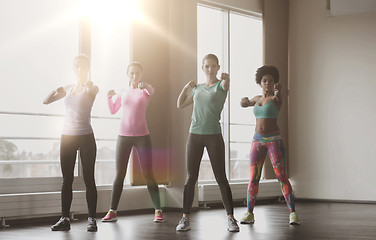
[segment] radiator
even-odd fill
[[[33,218],[51,216],[60,216],[61,212],[61,196],[60,192],[42,192],[40,193],[22,193],[0,194],[0,226],[6,226],[5,220],[28,218]],[[124,188],[123,193],[129,197],[121,197],[119,204],[119,210],[123,211],[128,210],[133,210],[153,208],[153,206],[146,186],[142,186],[136,187]],[[75,190],[73,193],[73,199],[71,207],[71,211],[72,217],[77,214],[87,214],[86,193],[84,190]],[[111,189],[98,189],[98,197],[97,212],[102,213],[107,212],[110,205]],[[166,192],[164,187],[160,187],[161,203],[162,207],[164,207],[165,199],[164,197]]]
[[[222,200],[220,191],[219,187],[216,183],[214,184],[199,184],[198,189],[198,200],[200,204],[212,203],[217,202],[221,202]],[[264,180],[260,182],[258,198],[268,198],[279,197],[282,195],[281,190],[280,183],[276,180]],[[234,201],[245,201],[247,197],[247,193],[248,183],[230,183],[231,188]]]

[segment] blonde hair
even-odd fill
[[[205,55],[202,61],[202,65],[204,65],[204,61],[208,59],[211,59],[216,61],[217,65],[219,65],[219,61],[218,57],[214,54],[209,54]]]
[[[127,74],[129,71],[130,67],[138,67],[141,71],[142,73],[143,71],[143,69],[141,63],[135,61],[135,62],[130,63],[127,68]]]
[[[75,62],[79,60],[83,60],[87,62],[89,67],[90,67],[90,59],[87,55],[80,53],[82,54],[79,54],[75,57],[73,62],[75,63]]]

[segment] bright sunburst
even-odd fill
[[[123,24],[124,22],[128,22],[132,20],[138,20],[142,19],[141,13],[140,13],[137,0],[81,0],[77,10],[79,17],[87,18],[93,22],[99,23],[107,28],[112,28],[119,24]]]

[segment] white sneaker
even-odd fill
[[[190,224],[189,219],[183,216],[179,222],[178,226],[176,227],[176,231],[187,231],[191,229],[190,226]]]
[[[227,230],[230,232],[239,232],[239,227],[237,223],[237,220],[233,217],[229,218],[228,219],[228,226]]]

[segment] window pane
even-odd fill
[[[230,147],[231,156],[230,157],[230,180],[240,179],[245,177],[249,177],[249,167],[248,158],[251,141],[254,133],[254,128],[256,121],[253,112],[253,108],[244,108],[240,107],[240,101],[242,97],[246,97],[252,98],[253,96],[261,94],[261,90],[255,82],[255,73],[258,67],[262,66],[262,20],[251,17],[234,13],[230,13],[230,72],[231,76],[230,99],[230,142],[234,142]],[[249,143],[234,143],[240,141]]]
[[[92,80],[100,89],[93,107],[93,115],[108,117],[115,117],[119,119],[92,119],[92,125],[97,141],[97,156],[95,173],[96,177],[96,185],[112,184],[114,179],[115,169],[115,162],[116,140],[119,133],[120,123],[120,119],[122,112],[121,108],[117,114],[111,116],[108,107],[107,99],[106,95],[109,90],[113,89],[118,93],[123,89],[128,87],[128,82],[126,74],[127,66],[130,62],[130,24],[128,16],[121,11],[109,8],[97,13],[96,17],[92,19],[91,26],[91,38]],[[124,181],[129,182],[129,173]],[[119,2],[113,2],[115,8],[117,3],[122,4]],[[104,7],[109,7],[105,4]],[[112,15],[110,18],[108,14]]]
[[[64,108],[63,104],[56,103],[53,107],[47,107],[42,104],[44,97],[53,89],[67,83],[71,83],[74,79],[74,75],[72,69],[72,63],[73,59],[78,52],[78,21],[74,18],[69,17],[75,6],[76,0],[57,0],[53,1],[45,0],[16,0],[12,1],[0,1],[0,30],[1,34],[0,43],[0,76],[2,83],[0,90],[0,109],[3,111],[19,111],[26,112],[63,113]]]
[[[114,178],[116,171],[114,158],[115,160],[115,153],[116,141],[104,141],[98,140],[96,141],[97,145],[97,157],[95,167],[95,176],[96,184],[99,185],[108,185],[113,183]]]
[[[112,184],[113,182],[116,170],[115,169],[115,161],[116,141],[120,124],[120,119],[114,119],[92,118],[92,124],[93,130],[96,138],[97,150],[96,162],[95,167],[95,177],[97,185],[103,185]],[[96,99],[96,101],[103,101],[103,99]],[[127,173],[127,178],[129,175]]]
[[[201,6],[197,6],[197,52],[198,60],[197,58],[198,76],[197,82],[202,83],[206,82],[206,78],[201,68],[202,64],[202,58],[206,55],[210,53],[214,54],[219,58],[220,64],[223,62],[223,48],[224,50],[223,31],[224,27],[223,22],[223,12],[220,10],[212,8]],[[199,175],[199,180],[215,180],[214,176],[209,159],[206,149],[205,149],[203,158],[201,163]]]
[[[32,177],[36,178],[45,177],[60,177],[62,176],[60,168],[59,156],[60,140],[19,140],[15,139],[7,140],[0,139],[0,178],[19,178]],[[76,166],[74,175],[77,176],[78,172]]]
[[[255,128],[252,124],[252,126],[240,125],[232,125],[230,126],[231,142],[246,142],[250,144],[253,138],[254,132],[255,132]]]
[[[230,176],[232,176],[232,179],[245,179],[249,180],[250,176],[250,165],[249,167],[250,151],[251,145],[247,143],[231,143],[230,146],[231,151],[230,154],[231,161],[230,162]]]
[[[62,101],[47,106],[42,104],[43,100],[51,90],[63,85],[70,83],[74,80],[74,74],[72,70],[72,60],[78,52],[78,20],[72,14],[76,8],[77,0],[13,0],[0,2],[0,31],[2,36],[0,40],[0,77],[1,81],[0,96],[0,112],[52,113],[59,114],[64,114],[64,106]],[[2,127],[0,146],[0,178],[31,177],[48,177],[61,176],[60,165],[55,153],[58,140],[44,140],[48,138],[59,138],[62,125],[62,117],[47,117],[28,115],[12,115],[1,113],[0,118],[0,123]],[[29,140],[21,138],[36,138]]]
[[[254,18],[242,15],[231,13],[230,16],[230,59],[231,85],[230,92],[231,106],[230,111],[231,119],[231,123],[236,123],[255,124],[255,119],[253,115],[252,108],[244,109],[240,107],[240,101],[242,97],[247,97],[252,98],[253,96],[261,94],[261,88],[256,85],[255,80],[255,73],[258,67],[262,66],[262,21]]]
[[[105,116],[109,116],[108,105],[106,95],[109,90],[114,89],[117,93],[121,89],[128,87],[128,82],[126,74],[127,66],[130,62],[130,25],[128,20],[124,16],[124,19],[118,18],[112,18],[117,22],[113,22],[108,20],[103,22],[100,18],[93,19],[91,25],[91,55],[92,63],[91,77],[93,82],[98,86],[100,90],[93,108],[93,115]]]
[[[224,44],[224,33],[223,12],[220,10],[212,8],[201,6],[197,6],[197,51],[198,83],[202,83],[206,82],[206,78],[202,70],[202,60],[204,56],[210,53],[215,54],[219,58],[220,64],[223,64],[223,60],[224,52],[223,54]],[[217,73],[221,74],[221,70]]]
[[[200,181],[205,180],[205,181],[210,180],[215,180],[214,174],[213,173],[212,168],[207,151],[205,148],[201,163],[200,167],[199,176],[198,180]]]

